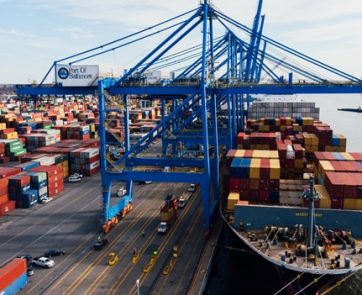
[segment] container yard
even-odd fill
[[[214,294],[219,294],[220,286],[226,286],[222,293],[235,294],[235,290],[225,282],[211,288],[214,270],[229,268],[214,263],[220,250],[251,252],[280,267],[279,280],[267,291],[244,290],[247,294],[309,294],[334,288],[357,273],[361,266],[362,232],[358,224],[362,221],[362,153],[347,151],[347,138],[321,119],[320,106],[304,100],[285,100],[283,95],[362,94],[362,79],[320,61],[264,35],[263,0],[258,0],[256,13],[250,28],[223,13],[210,1],[202,0],[196,8],[115,40],[54,60],[40,82],[3,87],[0,109],[0,294]],[[116,76],[103,72],[93,59],[126,48],[132,51],[134,43],[143,49],[143,57]],[[245,245],[241,248],[221,243],[228,230]],[[154,34],[163,41],[149,50]],[[298,277],[295,272],[306,276],[294,285]],[[236,268],[248,266],[243,261]]]

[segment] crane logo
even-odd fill
[[[62,79],[67,79],[69,76],[69,70],[67,68],[63,67],[59,69],[58,72],[58,76]]]

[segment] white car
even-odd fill
[[[43,204],[48,203],[54,199],[51,197],[47,197],[43,199],[42,202]]]
[[[169,226],[168,226],[167,222],[160,222],[160,223],[157,230],[159,234],[160,233],[166,233],[168,229]]]
[[[127,194],[127,189],[126,191],[125,187],[122,187],[118,189],[117,194],[118,197],[122,197]]]
[[[38,266],[45,268],[50,268],[54,266],[55,264],[56,263],[52,260],[46,257],[37,257],[32,260],[32,263]]]
[[[196,185],[192,183],[193,184],[190,184],[187,190],[189,192],[195,192],[196,188]]]
[[[70,175],[68,179],[68,182],[74,183],[75,182],[79,182],[83,179],[81,177],[73,175]]]
[[[75,173],[70,176],[72,176],[76,177],[83,178],[83,175],[79,173]]]

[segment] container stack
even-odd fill
[[[50,197],[54,198],[56,195],[64,190],[63,174],[63,170],[61,167],[57,166],[40,166],[35,168],[34,168],[30,171],[37,172],[45,172],[47,175],[48,195]]]
[[[11,161],[19,161],[22,156],[26,153],[26,150],[21,140],[16,139],[14,140],[0,140],[0,156],[1,154],[0,159],[2,163],[5,163]]]
[[[251,119],[258,119],[266,117],[304,117],[309,116],[307,117],[312,117],[317,120],[319,119],[319,108],[315,107],[315,103],[313,102],[263,102],[255,101],[250,105],[248,112],[248,117]]]
[[[30,183],[30,176],[23,173],[13,176],[9,176],[9,195],[10,199],[16,201],[16,208],[29,208],[34,205],[38,202],[38,194],[36,190],[31,190]]]
[[[244,157],[242,158],[234,157],[230,165],[228,183],[229,187],[228,191],[239,193],[240,200],[245,200],[253,202],[270,203],[277,203],[279,200],[279,194],[280,166],[279,159],[270,159],[266,156],[271,151],[264,151],[266,157],[260,158],[252,157],[248,158]],[[263,153],[263,151],[258,151],[259,153]]]
[[[302,206],[304,202],[302,195],[309,182],[305,180],[293,179],[281,179],[280,181],[279,194],[280,195],[279,204],[283,205],[296,206]]]
[[[87,176],[91,176],[97,174],[99,171],[100,162],[99,159],[99,148],[81,148],[75,150],[70,153],[70,170],[71,174],[78,173]]]
[[[26,174],[31,177],[30,178],[30,185],[31,189],[36,191],[38,196],[38,202],[40,203],[45,200],[48,196],[47,176],[48,175],[44,172],[27,172]]]
[[[249,135],[246,134],[242,132],[238,134],[237,139],[237,145],[238,149],[264,150],[276,150],[276,134],[274,133],[262,132],[254,132]]]
[[[332,172],[326,172],[325,185],[327,191],[331,197],[331,208],[336,209],[362,210],[362,173]]]
[[[0,216],[4,215],[14,210],[15,208],[15,201],[11,200],[9,200],[8,189],[8,178],[4,177],[6,178],[0,178]]]
[[[5,295],[10,294],[15,294],[20,291],[26,286],[27,282],[27,264],[26,259],[15,258],[0,269],[0,293]]]

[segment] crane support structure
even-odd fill
[[[132,208],[133,186],[134,181],[180,182],[200,184],[205,231],[209,229],[219,200],[220,190],[219,186],[221,149],[229,149],[235,147],[236,134],[244,128],[252,95],[258,94],[275,95],[300,94],[342,94],[362,93],[362,80],[317,60],[268,37],[263,34],[265,17],[262,13],[263,0],[258,0],[257,12],[251,28],[229,17],[204,0],[199,7],[132,34],[55,61],[38,86],[18,86],[18,94],[23,97],[81,94],[97,96],[99,105],[99,127],[101,160],[103,219],[105,232]],[[86,87],[64,87],[58,78],[55,84],[45,84],[46,78],[60,62],[66,62],[70,65],[115,51],[160,34],[166,34],[163,40],[120,77],[99,79],[97,85]],[[142,100],[159,101],[161,112],[159,123],[136,139],[130,128],[131,101]],[[127,194],[115,204],[111,205],[112,186],[121,181],[126,183]],[[171,78],[152,83],[147,82],[147,73],[164,69],[172,73]],[[120,119],[123,132],[116,133],[108,123],[111,118]],[[160,139],[161,143],[157,155],[150,152],[150,147]],[[216,26],[227,32],[223,35],[215,37]],[[111,156],[121,147],[124,151],[115,158]],[[278,56],[273,54],[271,48],[277,49],[284,55]],[[183,46],[187,39],[192,38],[192,46]],[[288,57],[299,60],[295,64]],[[196,151],[189,146],[197,146]]]

